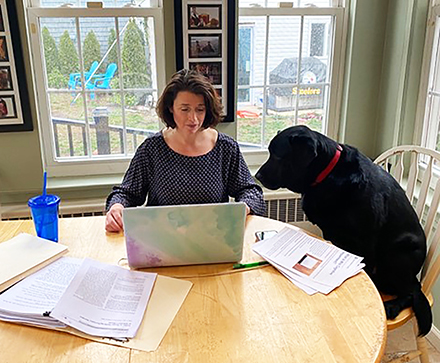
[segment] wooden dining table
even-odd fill
[[[151,353],[92,341],[62,332],[4,322],[0,322],[0,363],[61,362],[104,362],[108,363],[181,362],[241,362],[245,363],[270,362],[363,363],[380,362],[386,342],[386,317],[381,298],[373,283],[363,271],[351,278],[327,295],[318,293],[310,296],[302,291],[270,265],[241,269],[232,269],[232,263],[200,265],[146,269],[167,276],[189,280],[193,286],[157,350]],[[105,217],[60,218],[59,225],[59,242],[68,246],[69,250],[68,256],[87,257],[111,264],[122,264],[126,255],[123,233],[115,234],[106,233],[104,229]],[[248,215],[246,223],[243,262],[261,261],[260,257],[250,249],[256,241],[255,232],[261,230],[281,230],[286,226],[295,227],[275,220]],[[0,221],[0,242],[6,241],[22,232],[36,235],[32,220]]]

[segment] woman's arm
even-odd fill
[[[149,186],[148,177],[148,159],[145,144],[142,144],[137,150],[124,176],[122,183],[118,186],[114,186],[106,201],[106,210],[109,211],[113,204],[118,203],[125,207],[139,206],[145,203],[146,198]]]
[[[107,198],[106,203],[106,209],[107,211],[105,229],[109,232],[119,232],[123,230],[122,210],[126,207],[137,206],[144,204],[149,187],[148,179],[148,159],[145,150],[145,143],[139,147],[130,163],[130,165],[125,174],[121,185],[113,187],[112,191]]]
[[[234,142],[232,153],[232,157],[230,161],[228,184],[229,195],[233,197],[237,201],[245,202],[250,211],[250,213],[258,215],[264,215],[266,208],[261,187],[256,183],[251,175],[247,165],[239,149],[239,145]]]

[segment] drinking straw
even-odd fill
[[[46,196],[47,180],[47,173],[48,172],[44,171],[44,175],[43,190],[43,196]]]

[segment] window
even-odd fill
[[[291,8],[278,8],[279,1],[265,0],[239,0],[238,88],[237,119],[237,138],[246,155],[258,150],[264,150],[278,130],[294,125],[304,124],[331,137],[337,137],[338,120],[342,74],[340,70],[343,58],[343,26],[344,9],[341,2],[328,0],[302,1],[296,0]],[[337,7],[331,7],[334,2]]]
[[[426,82],[421,81],[419,100],[419,104],[423,102],[423,105],[418,107],[424,108],[419,112],[423,113],[423,127],[421,144],[426,147],[440,151],[440,61],[440,6],[436,6],[431,9],[431,20],[428,20],[427,24],[435,23],[435,27],[428,26],[425,43],[424,64],[424,70]]]
[[[165,81],[163,46],[156,48],[163,36],[162,9],[153,1],[142,1],[139,5],[149,7],[125,6],[126,1],[104,1],[104,9],[85,9],[85,1],[78,1],[77,6],[66,6],[64,0],[42,0],[41,6],[28,8],[33,59],[40,123],[46,166],[51,176],[95,174],[123,172],[136,148],[146,137],[158,131],[160,126],[155,110],[155,104]]]

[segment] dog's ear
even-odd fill
[[[289,141],[293,154],[300,157],[302,161],[303,165],[307,165],[311,163],[317,156],[317,142],[315,138],[308,135],[301,135],[295,134],[297,135],[290,135]]]

